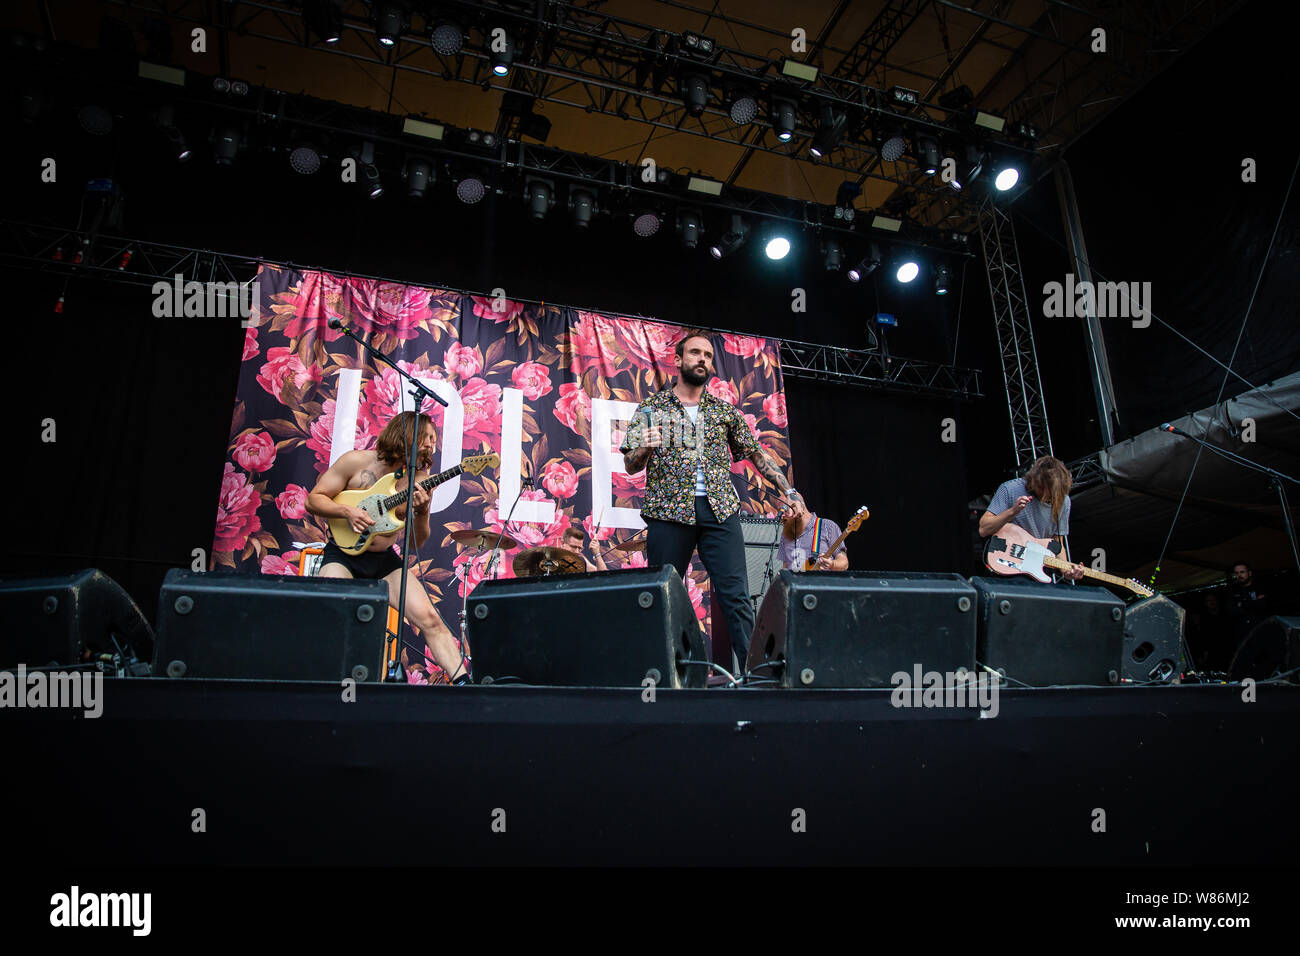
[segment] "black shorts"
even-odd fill
[[[366,551],[354,556],[342,551],[331,539],[323,550],[321,567],[331,563],[338,563],[347,568],[354,578],[371,579],[381,579],[402,566],[401,558],[389,548],[378,551]]]

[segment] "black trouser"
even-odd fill
[[[671,564],[681,574],[685,575],[692,553],[696,550],[710,577],[710,584],[724,612],[732,646],[743,671],[754,623],[754,611],[748,595],[744,550],[744,541],[738,512],[719,524],[706,496],[696,496],[695,501],[696,525],[689,525],[647,518],[647,564],[652,565]]]

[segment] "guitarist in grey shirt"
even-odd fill
[[[1064,537],[1069,531],[1071,474],[1063,462],[1051,456],[1044,456],[1036,460],[1023,478],[1015,478],[1000,485],[979,522],[980,537],[989,538],[1010,521],[1037,538],[1054,538],[1061,546],[1061,553],[1069,559]],[[1083,566],[1076,563],[1072,569],[1062,573],[1065,580],[1076,581],[1085,576]]]

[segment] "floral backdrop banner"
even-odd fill
[[[335,317],[448,402],[447,409],[426,398],[422,409],[434,419],[438,433],[435,472],[458,465],[462,454],[499,453],[502,468],[448,481],[437,488],[431,504],[433,533],[418,555],[416,571],[453,632],[464,597],[483,577],[488,555],[464,550],[450,539],[450,531],[473,528],[500,530],[514,503],[508,534],[520,544],[498,557],[497,575],[513,576],[512,559],[523,548],[559,544],[564,529],[579,522],[610,568],[645,566],[645,553],[606,550],[642,531],[639,509],[645,473],[625,474],[617,448],[635,405],[672,381],[675,345],[685,329],[661,323],[313,271],[300,271],[264,264],[259,268],[255,309],[249,322],[218,509],[211,567],[295,575],[301,549],[326,541],[327,524],[304,510],[307,493],[330,463],[349,450],[372,448],[385,423],[412,402],[397,373],[327,323]],[[716,373],[707,390],[738,407],[763,446],[788,473],[789,447],[784,389],[775,341],[723,333],[713,337]],[[750,462],[732,468],[744,512],[775,514],[775,499]],[[707,576],[695,562],[688,577],[688,591],[702,623],[707,627]],[[413,679],[421,679],[429,665],[412,648],[407,665]],[[534,477],[535,489],[522,488],[524,474]]]

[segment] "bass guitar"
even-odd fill
[[[824,556],[833,557],[850,534],[858,530],[863,521],[869,517],[869,509],[865,506],[861,506],[848,521],[844,530],[826,551]],[[823,555],[815,554],[806,560],[803,568],[804,572],[815,570],[818,561]]]
[[[1073,567],[1072,563],[1059,557],[1060,543],[1053,540],[1036,538],[1019,526],[1008,522],[1000,530],[989,537],[985,546],[985,563],[989,570],[1002,575],[1028,575],[1044,583],[1052,582],[1047,569],[1066,571]],[[1128,589],[1140,597],[1150,597],[1155,592],[1133,579],[1126,579],[1085,567],[1084,576]]]
[[[408,501],[409,488],[395,493],[396,472],[384,476],[367,489],[344,490],[332,499],[337,504],[358,508],[370,516],[376,522],[360,533],[353,530],[346,517],[329,518],[328,523],[335,543],[345,553],[355,555],[364,552],[374,537],[401,530],[406,523],[393,512]],[[417,482],[418,486],[427,491],[461,474],[480,475],[485,469],[499,467],[499,455],[493,454],[467,456],[457,466]]]

